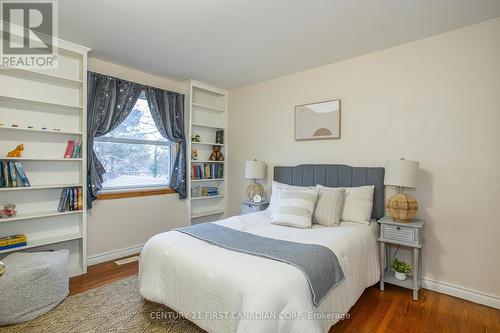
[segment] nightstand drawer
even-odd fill
[[[403,225],[399,226],[396,225],[382,224],[382,232],[381,234],[383,239],[389,240],[412,244],[418,244],[418,236],[416,228],[408,227]]]
[[[265,201],[265,202],[258,203],[244,202],[241,204],[241,215],[243,215],[257,212],[265,210],[268,206],[268,202]]]

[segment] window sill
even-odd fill
[[[149,189],[134,189],[119,191],[110,191],[97,194],[97,199],[100,200],[118,199],[123,198],[139,197],[157,195],[161,195],[177,193],[176,191],[170,188],[161,188],[159,189],[151,188]]]

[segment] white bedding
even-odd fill
[[[269,213],[265,212],[232,217],[215,223],[228,227],[262,236],[297,242],[325,245],[330,248],[337,256],[345,274],[346,280],[331,291],[318,308],[313,305],[307,280],[300,270],[288,264],[264,258],[223,249],[179,232],[171,231],[156,235],[146,243],[141,254],[139,276],[140,293],[145,299],[163,304],[180,313],[208,332],[258,332],[262,333],[295,332],[327,332],[332,325],[339,320],[338,314],[345,314],[354,304],[365,289],[378,281],[380,273],[379,269],[376,238],[378,226],[376,222],[366,225],[344,222],[337,227],[314,225],[312,229],[302,229],[273,225]],[[316,318],[323,313],[323,319]]]

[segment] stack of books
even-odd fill
[[[82,142],[78,141],[69,140],[67,144],[66,151],[64,155],[64,158],[78,158],[80,157],[81,147],[81,143]]]
[[[219,194],[218,189],[217,187],[202,187],[202,196],[217,196]]]
[[[192,165],[191,175],[191,179],[195,180],[204,179],[220,179],[224,177],[223,172],[224,168],[224,164],[206,163],[202,165],[200,164]]]
[[[0,161],[0,187],[29,187],[30,183],[27,177],[23,167],[19,161]]]
[[[81,187],[69,187],[67,188],[63,188],[61,195],[60,200],[58,207],[58,212],[72,211],[83,210],[83,191]]]
[[[27,244],[27,239],[26,235],[22,234],[16,234],[18,235],[14,235],[0,238],[0,251],[3,250],[19,247],[28,245]]]

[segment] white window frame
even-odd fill
[[[171,180],[171,175],[175,160],[176,150],[176,145],[174,142],[168,141],[147,140],[127,138],[119,138],[111,137],[102,136],[94,138],[94,141],[99,142],[115,143],[128,144],[142,144],[147,145],[166,146],[170,147],[170,151],[169,168],[170,171],[169,180]],[[138,186],[119,186],[107,187],[100,190],[99,193],[119,193],[128,192],[141,191],[149,189],[153,190],[164,189],[169,189],[171,184],[160,184],[154,185],[148,184],[150,185]]]

